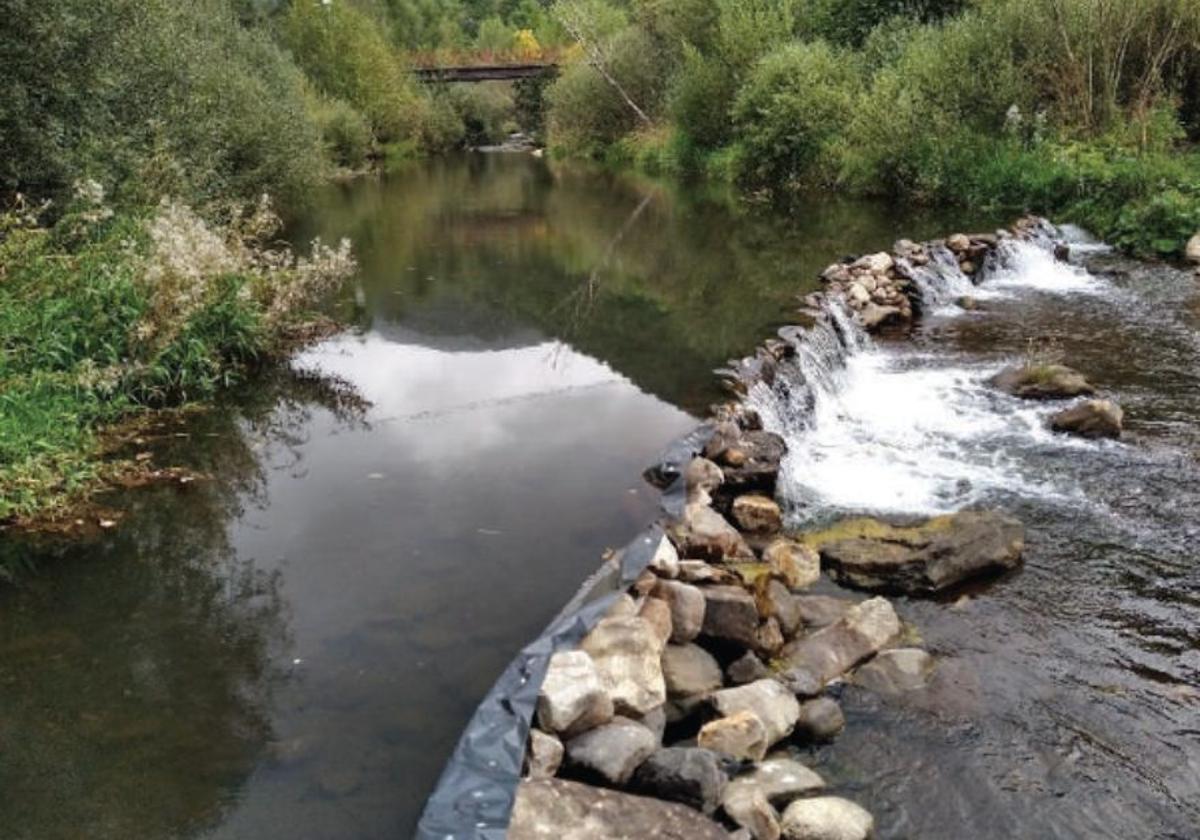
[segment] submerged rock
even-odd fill
[[[613,702],[605,688],[594,662],[586,652],[578,650],[556,652],[551,659],[537,699],[537,718],[542,729],[552,733],[569,735],[596,727],[611,720],[614,714]]]
[[[845,717],[838,703],[832,699],[824,696],[801,703],[800,714],[794,732],[810,741],[819,742],[831,741],[845,728]]]
[[[1119,405],[1109,400],[1090,400],[1055,414],[1050,421],[1051,428],[1055,431],[1067,433],[1090,439],[1111,438],[1118,438],[1122,435],[1124,414]]]
[[[634,791],[665,800],[682,803],[709,815],[713,813],[721,802],[728,781],[717,754],[707,749],[697,748],[672,747],[658,750],[639,766],[633,777],[632,784]]]
[[[636,722],[623,717],[616,717],[613,721],[574,737],[565,744],[565,751],[570,767],[573,771],[596,777],[615,785],[623,785],[631,778],[637,767],[651,755],[659,746],[657,738],[649,729]]]
[[[660,660],[663,645],[658,634],[649,622],[639,617],[614,617],[604,619],[581,641],[581,647],[592,659],[617,712],[640,717],[666,701],[666,690]]]
[[[849,520],[811,537],[819,546],[821,557],[835,579],[845,585],[873,591],[899,591],[911,594],[927,594],[944,590],[977,576],[1012,569],[1020,565],[1024,546],[1024,529],[1019,521],[1003,513],[991,511],[969,511],[931,519],[917,526],[900,527],[870,519]]]
[[[1010,395],[1026,399],[1065,399],[1094,394],[1095,389],[1082,374],[1066,366],[1057,364],[1030,364],[1006,368],[989,381],[992,386]]]
[[[810,799],[800,799],[790,804],[782,816],[781,825],[783,837],[787,840],[869,840],[874,830],[874,820],[870,813],[853,802],[837,797],[817,797]]]
[[[807,674],[819,684],[827,683],[895,641],[901,633],[900,622],[891,604],[885,599],[876,597],[854,606],[837,622],[808,636],[790,643],[781,653],[781,661],[797,676]],[[799,718],[799,708],[793,722]]]
[[[662,840],[727,840],[729,834],[716,823],[687,806],[556,779],[523,782],[518,788],[507,836],[508,840],[628,840],[632,838],[653,837]]]
[[[923,688],[927,685],[934,666],[933,656],[916,647],[883,651],[856,671],[851,679],[855,684],[885,696],[895,696]]]

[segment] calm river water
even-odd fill
[[[0,563],[15,579],[0,586],[0,836],[8,840],[207,838],[396,838],[408,835],[466,719],[512,655],[558,611],[609,546],[621,546],[654,514],[656,497],[639,481],[640,470],[719,396],[711,370],[770,334],[822,266],[842,254],[997,221],[896,213],[883,206],[821,198],[788,218],[733,210],[716,197],[518,156],[479,156],[424,163],[389,177],[330,188],[296,235],[352,238],[363,268],[337,307],[354,328],[296,359],[293,371],[261,376],[220,408],[150,434],[145,444],[159,466],[185,465],[209,476],[191,485],[130,491],[107,501],[127,514],[116,531],[76,543],[3,539]]]

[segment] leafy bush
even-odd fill
[[[746,169],[742,175],[755,183],[779,187],[805,181],[828,179],[835,171],[833,145],[844,132],[854,112],[859,80],[852,60],[821,41],[810,44],[789,44],[763,58],[750,74],[734,105],[733,117],[745,158]]]
[[[370,127],[365,118],[349,104],[341,100],[317,96],[309,111],[318,128],[329,157],[335,164],[352,169],[362,167],[370,156],[373,138]]]

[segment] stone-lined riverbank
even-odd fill
[[[668,522],[650,563],[577,647],[553,654],[538,697],[536,717],[509,831],[510,838],[727,837],[847,840],[872,836],[875,821],[865,804],[832,789],[788,748],[836,738],[846,723],[830,688],[846,680],[887,697],[918,689],[936,677],[937,662],[918,646],[886,594],[922,596],[945,592],[977,576],[1002,574],[1020,565],[1024,539],[1022,524],[998,511],[970,511],[902,526],[864,518],[842,522],[820,532],[790,533],[774,495],[786,443],[740,400],[715,408],[712,433],[681,475],[687,502]],[[789,328],[728,370],[730,384],[741,394],[774,381],[777,366],[805,348],[806,332],[820,325],[851,341],[845,318],[854,318],[866,331],[902,330],[926,308],[943,303],[935,274],[985,282],[989,271],[1004,264],[1006,240],[1036,240],[1065,258],[1065,248],[1041,219],[1022,219],[1010,230],[919,244],[901,241],[891,251],[843,261],[824,271],[825,291],[807,297],[799,328]],[[1076,372],[1038,359],[998,377],[994,387],[1031,399],[1090,397],[1095,390]],[[1074,423],[1057,415],[1053,427],[1084,434],[1095,429],[1120,433],[1120,414],[1090,400],[1066,410],[1091,417]],[[824,573],[848,589],[879,593],[870,598],[817,595],[809,591]],[[958,305],[971,309],[976,302],[961,294]]]

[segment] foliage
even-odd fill
[[[243,28],[225,0],[176,3],[169,0],[13,0],[0,17],[0,146],[0,192],[66,197],[73,182],[88,176],[107,184],[119,199],[134,201],[169,191],[205,200],[228,195],[248,197],[268,188],[290,201],[300,198],[323,172],[318,133],[304,115],[304,78],[264,30]]]
[[[289,250],[265,245],[280,224],[265,198],[250,210],[233,212],[222,226],[208,224],[184,205],[166,201],[152,214],[115,212],[105,204],[98,184],[82,184],[71,207],[51,228],[38,225],[37,212],[20,203],[0,218],[0,447],[0,518],[33,513],[84,487],[98,475],[97,431],[136,409],[202,399],[238,379],[247,366],[279,349],[303,314],[354,269],[347,242],[335,250],[314,242],[311,257],[297,258]]]
[[[859,80],[852,59],[840,54],[824,42],[788,44],[763,58],[750,74],[734,105],[733,121],[747,160],[747,169],[742,175],[752,183],[777,186],[829,179],[836,173],[836,161],[831,146],[842,133],[853,115]]]
[[[370,126],[363,115],[350,105],[342,100],[315,95],[309,111],[319,131],[329,159],[338,166],[354,169],[364,166],[371,152],[373,140]]]

